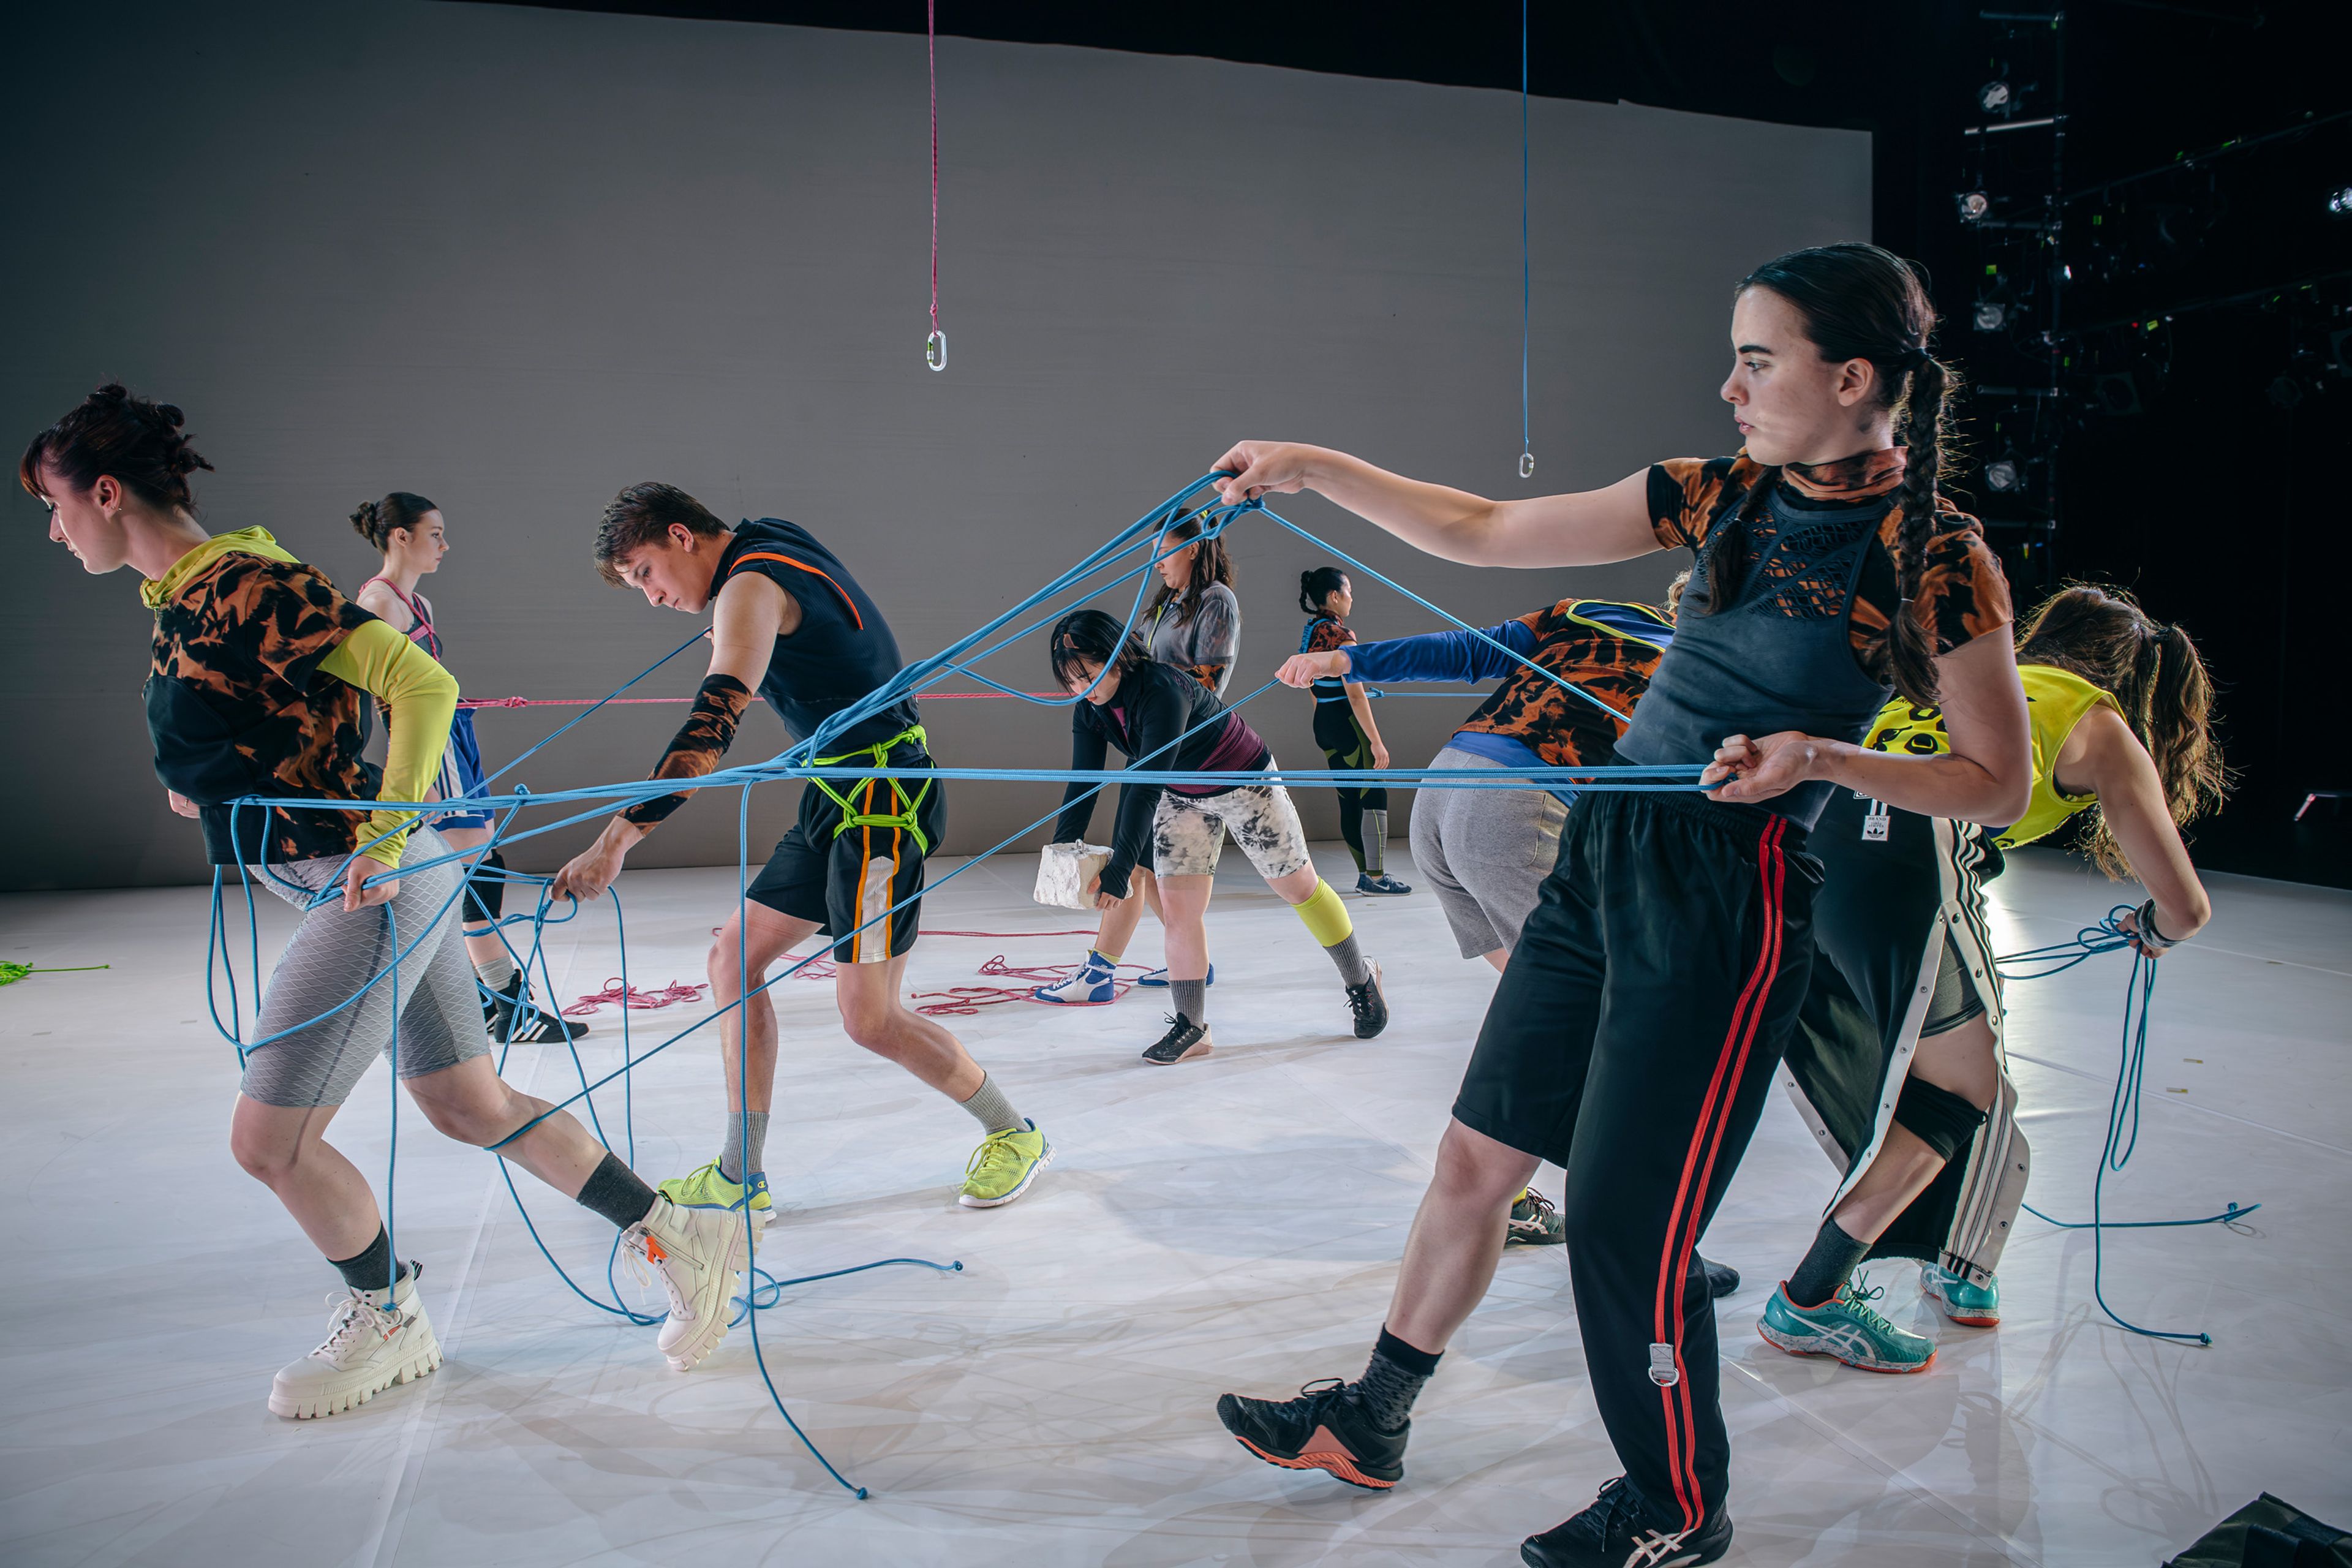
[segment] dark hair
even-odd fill
[[[2210,728],[2213,686],[2193,642],[2180,627],[2158,625],[2122,589],[2076,583],[2039,605],[2022,629],[2017,653],[2019,663],[2050,666],[2067,671],[2110,693],[2156,766],[2172,821],[2180,827],[2221,805],[2231,781]],[[2127,876],[2130,868],[2101,813],[2085,846],[2086,853],[2111,879]]]
[[[1171,599],[1176,602],[1179,624],[1190,622],[1197,613],[1205,589],[1213,583],[1231,586],[1234,579],[1231,561],[1221,535],[1202,539],[1204,526],[1198,512],[1175,523],[1161,536],[1154,556],[1168,554],[1187,541],[1200,541],[1192,560],[1189,580],[1180,594],[1160,582],[1145,613],[1156,616]]]
[[[1081,609],[1065,616],[1055,626],[1050,638],[1050,661],[1056,682],[1066,689],[1076,679],[1087,679],[1081,665],[1115,668],[1122,680],[1150,661],[1150,655],[1140,640],[1118,619],[1099,610]]]
[[[1759,267],[1738,283],[1734,300],[1752,288],[1765,288],[1786,300],[1803,320],[1807,335],[1825,362],[1865,360],[1875,371],[1879,405],[1895,410],[1896,443],[1906,448],[1906,470],[1895,498],[1903,519],[1895,551],[1900,606],[1888,633],[1886,669],[1897,692],[1914,704],[1931,706],[1938,701],[1933,646],[1909,605],[1918,593],[1944,466],[1956,376],[1927,351],[1937,322],[1923,268],[1874,245],[1852,242],[1793,251]],[[1727,552],[1709,550],[1705,614],[1728,607],[1737,587],[1737,569]]]
[[[624,489],[605,509],[594,544],[594,562],[601,575],[613,585],[626,586],[621,563],[627,555],[644,546],[665,539],[671,524],[682,525],[698,536],[709,537],[725,533],[725,526],[694,498],[676,486],[648,481]]]
[[[1325,616],[1325,601],[1347,581],[1346,574],[1336,566],[1323,566],[1301,574],[1299,602],[1301,609],[1310,615],[1318,616]]]
[[[380,500],[363,501],[351,515],[350,521],[362,537],[380,552],[390,549],[390,534],[396,530],[415,531],[421,526],[425,514],[437,510],[432,501],[413,492],[390,492]]]
[[[88,492],[100,477],[112,476],[130,493],[152,507],[193,511],[195,504],[187,477],[195,470],[214,468],[194,450],[182,429],[185,417],[179,407],[135,396],[119,383],[108,383],[90,394],[82,403],[33,439],[19,462],[19,482],[30,495],[47,500],[42,472],[46,468],[73,492]]]

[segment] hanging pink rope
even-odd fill
[[[940,322],[939,298],[939,153],[936,58],[936,0],[927,0],[927,51],[929,88],[931,245],[930,249],[930,319],[932,330],[926,342],[926,363],[933,372],[944,371],[946,361],[946,337]]]

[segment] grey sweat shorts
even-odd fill
[[[283,953],[265,990],[254,1037],[268,1041],[247,1053],[242,1093],[264,1104],[292,1108],[341,1105],[374,1058],[394,1051],[394,985],[389,975],[332,1015],[389,964],[396,950],[408,953],[398,966],[397,1075],[407,1079],[446,1069],[489,1050],[474,972],[463,947],[458,897],[465,868],[455,861],[404,876],[391,902],[346,914],[338,898],[307,912]],[[322,858],[268,867],[247,866],[246,875],[300,908],[316,889],[340,884],[345,859]],[[429,827],[418,827],[406,841],[403,866],[449,854],[448,844]]]
[[[1424,785],[1414,797],[1409,827],[1414,864],[1433,888],[1464,958],[1476,958],[1499,948],[1508,953],[1536,903],[1541,884],[1553,868],[1569,807],[1545,791],[1450,790]],[[1432,768],[1498,769],[1494,761],[1448,745],[1431,763]]]

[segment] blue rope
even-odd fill
[[[2233,1223],[2261,1207],[2261,1203],[2242,1206],[2232,1200],[2223,1213],[2192,1219],[2128,1222],[2105,1221],[2103,1209],[2104,1178],[2110,1172],[2120,1173],[2133,1158],[2138,1138],[2148,1023],[2158,960],[2144,953],[2120,922],[2132,906],[2118,905],[2095,925],[2081,929],[2073,941],[2000,956],[1995,961],[2004,979],[2036,979],[2063,973],[2099,954],[2130,949],[2133,965],[2126,987],[2120,1059],[2103,1151],[2094,1183],[2094,1218],[2088,1222],[2060,1221],[2028,1205],[2021,1205],[2029,1213],[2059,1228],[2091,1230],[2094,1243],[2094,1297],[2102,1310],[2119,1326],[2145,1337],[2211,1345],[2210,1334],[2200,1331],[2166,1331],[2145,1328],[2124,1318],[2105,1301],[2103,1289],[2104,1231],[2110,1228],[2164,1228]],[[2010,964],[2033,964],[2031,973],[2011,973]]]
[[[1533,469],[1529,385],[1531,299],[1531,257],[1529,243],[1530,149],[1528,129],[1528,4],[1522,0],[1522,280],[1523,286],[1522,373],[1523,454],[1520,465],[1521,478],[1530,477]]]

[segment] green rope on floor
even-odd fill
[[[12,961],[0,961],[0,985],[13,984],[32,973],[82,972],[109,969],[109,964],[84,966],[49,967],[33,966]]]

